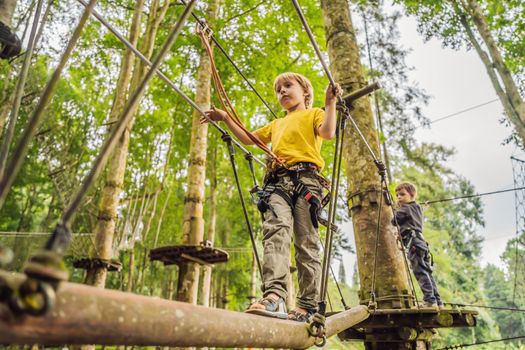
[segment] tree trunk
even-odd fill
[[[470,41],[480,58],[485,67],[491,82],[504,108],[506,115],[514,126],[517,134],[522,142],[525,146],[525,126],[520,117],[514,108],[509,97],[501,85],[494,64],[488,54],[483,50],[466,18],[460,14],[461,18],[460,20]]]
[[[469,0],[465,1],[460,1],[463,7],[471,17],[479,33],[487,48],[493,63],[493,67],[497,71],[505,90],[506,97],[509,101],[502,101],[504,106],[510,104],[515,115],[515,119],[511,114],[507,113],[512,123],[516,126],[518,133],[522,138],[523,143],[525,146],[525,138],[522,136],[525,132],[525,104],[522,98],[511,74],[503,59],[489,28],[482,10],[479,4],[476,0]],[[516,123],[516,117],[519,119],[519,123]]]
[[[119,202],[119,196],[123,186],[124,176],[129,145],[130,134],[139,105],[138,103],[134,110],[130,112],[133,116],[115,148],[108,167],[108,175],[103,192],[96,232],[96,243],[98,252],[101,253],[100,258],[107,259],[111,258],[113,238],[116,224],[116,215]],[[116,120],[121,113],[129,92],[133,91],[137,88],[147,72],[147,66],[142,61],[138,60],[131,77],[133,57],[131,50],[126,50],[117,87],[117,93],[110,116],[110,121]],[[154,43],[159,25],[166,13],[169,4],[168,0],[160,7],[160,0],[152,2],[145,33],[143,37],[141,48],[144,56],[150,58],[153,51]],[[145,0],[138,0],[135,5],[133,21],[130,30],[130,42],[135,46],[140,32],[140,24]],[[107,270],[103,268],[89,270],[87,283],[101,286],[105,285]]]
[[[354,231],[360,282],[359,298],[361,304],[368,304],[374,293],[378,308],[395,308],[410,307],[413,301],[405,296],[413,293],[409,292],[409,281],[402,254],[398,248],[394,234],[395,230],[390,222],[393,216],[391,208],[383,200],[380,208],[381,188],[381,179],[365,144],[351,124],[348,122],[343,149],[344,163],[348,181],[349,199],[348,203]],[[339,82],[345,91],[345,94],[358,89],[365,84],[363,68],[360,62],[359,49],[351,19],[347,0],[322,0],[322,8],[328,52],[335,81]],[[354,103],[353,117],[376,156],[380,154],[377,134],[372,111],[368,98],[362,98]],[[366,342],[366,347],[372,349],[371,343]],[[381,213],[381,221],[378,222],[378,213]],[[377,256],[376,252],[376,238],[377,240]]]
[[[348,122],[343,153],[350,194],[362,193],[348,198],[355,236],[361,287],[360,296],[361,303],[367,303],[370,297],[374,264],[375,239],[377,227],[379,192],[381,185],[377,170],[363,141]],[[329,57],[335,80],[340,83],[347,93],[360,88],[365,83],[363,71],[359,57],[359,49],[355,36],[347,2],[346,0],[322,0],[322,6]],[[378,241],[378,261],[376,273],[376,297],[406,294],[408,290],[408,278],[401,253],[397,246],[394,236],[394,228],[390,223],[392,216],[391,208],[384,204],[381,209],[381,220]],[[367,98],[362,98],[356,102],[352,116],[376,155],[380,154],[371,106]],[[384,306],[393,307],[387,302]]]
[[[200,114],[194,111],[193,116],[187,188],[184,211],[183,224],[183,243],[189,245],[198,245],[203,240],[204,234],[203,209],[205,172],[208,124],[199,124]],[[194,263],[180,265],[177,293],[177,300],[196,304],[198,291],[200,266]],[[200,59],[196,92],[196,104],[202,109],[207,110],[210,106],[210,94],[211,72],[210,59],[202,48]],[[217,17],[218,5],[219,0],[210,0],[207,17],[211,26]]]
[[[12,17],[16,8],[17,0],[0,0],[0,22],[10,27],[11,23]]]
[[[210,241],[213,247],[215,239],[217,212],[217,184],[216,163],[217,145],[215,141],[213,145],[212,154],[212,158],[210,161],[210,172],[209,177],[211,183],[209,197],[209,216],[207,236],[207,240]],[[201,300],[201,305],[208,307],[210,304],[210,294],[212,278],[212,265],[204,266]]]
[[[96,250],[91,254],[93,258],[107,259],[111,259],[113,254],[112,248],[117,216],[117,209],[119,202],[119,196],[122,190],[129,139],[130,127],[125,130],[116,147],[108,166],[108,174],[105,185],[102,191],[102,196],[99,211],[98,219],[95,231],[95,242]],[[133,53],[127,49],[124,54],[123,60],[116,89],[116,95],[109,118],[110,122],[114,121],[121,114],[129,91],[132,72]],[[140,26],[144,4],[144,0],[138,0],[135,5],[133,18],[131,23],[129,39],[132,44],[136,46],[140,32]],[[86,283],[92,285],[104,288],[106,279],[107,272],[107,268],[96,268],[88,270],[86,277]]]

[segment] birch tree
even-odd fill
[[[183,221],[183,244],[190,245],[199,245],[204,237],[203,204],[204,206],[204,189],[208,125],[199,123],[200,115],[196,110],[192,116],[192,132],[187,180],[187,190],[184,202],[185,203]],[[200,266],[194,262],[180,265],[177,292],[177,300],[197,304]],[[210,108],[210,97],[211,71],[210,60],[203,48],[200,54],[200,62],[197,75],[195,102],[201,109],[206,110]],[[211,0],[208,5],[207,14],[208,23],[212,25],[217,16],[219,5],[219,0]]]

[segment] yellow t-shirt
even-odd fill
[[[307,110],[294,111],[281,118],[274,120],[265,126],[253,132],[259,136],[261,140],[267,144],[271,142],[273,151],[278,157],[283,159],[287,165],[292,165],[299,162],[310,162],[316,164],[321,170],[325,163],[320,154],[322,139],[318,134],[317,130],[324,121],[324,111],[319,108],[305,109]]]

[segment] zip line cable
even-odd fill
[[[467,108],[453,113],[436,119],[429,120],[429,122],[427,123],[423,123],[420,125],[413,128],[412,130],[415,130],[425,126],[439,122],[464,113],[481,107],[495,102],[500,100],[498,99],[494,99],[489,101],[476,105]]]
[[[362,12],[363,16],[364,27],[368,57],[369,62],[370,70],[374,70],[371,52],[371,48],[370,43],[368,32],[368,23],[364,9]],[[374,96],[374,103],[377,119],[377,124],[378,129],[383,136],[384,134],[383,129],[382,114],[381,110],[377,96]],[[389,182],[392,182],[392,178],[390,169],[390,165],[387,146],[386,139],[385,137],[382,144],[383,154],[383,159],[384,157]],[[380,138],[378,134],[378,138],[377,143],[381,146]]]
[[[421,202],[425,205],[444,202],[451,201],[459,199],[465,199],[479,197],[496,194],[515,191],[524,190],[525,190],[525,186],[523,187],[514,188],[502,190],[483,193],[481,193],[470,195],[461,196],[449,198],[440,199],[428,201],[423,201]]]
[[[479,345],[492,343],[506,341],[512,340],[525,339],[525,335],[521,335],[521,336],[512,337],[486,341],[480,342],[463,344],[451,345],[442,348],[436,349],[438,350],[442,350],[459,349],[465,347],[467,347]]]
[[[415,290],[413,278],[408,262],[407,255],[403,244],[400,240],[400,250],[401,248],[405,268],[411,289],[412,293],[412,299],[414,299],[417,306],[419,309],[419,301]],[[369,39],[367,18],[364,10],[362,11],[365,33],[366,43],[370,68],[373,71],[373,65],[370,43]],[[385,166],[388,178],[388,182],[392,180],[386,140],[383,140],[383,153],[385,162]],[[376,243],[374,259],[373,284],[375,287],[375,280],[377,261],[377,249],[379,230],[381,211],[381,206],[379,209],[376,237]],[[377,118],[378,129],[383,133],[383,128],[381,111],[377,97],[374,97],[375,107]],[[375,292],[373,287],[371,290],[372,293],[370,302],[374,305],[376,305],[375,299]],[[400,229],[399,225],[395,219],[395,210],[392,208],[395,224],[398,233],[400,236]],[[383,194],[383,181],[381,183],[381,194]],[[385,191],[388,191],[388,183],[384,182],[386,186]],[[381,146],[380,138],[377,143]],[[391,197],[388,202],[393,203]],[[388,192],[385,194],[390,197],[390,193]]]
[[[272,115],[274,120],[278,118],[274,111],[273,111],[269,105],[260,94],[241,70],[238,66],[227,53],[224,49],[212,34],[210,34],[210,38],[222,53],[224,56],[231,64],[238,73],[241,76],[251,89],[257,96],[260,100],[266,107]],[[202,28],[208,28],[205,22],[197,17],[198,16],[192,13],[193,18],[197,21]],[[180,0],[184,5],[186,4],[185,0]]]
[[[329,270],[333,239],[333,235],[331,231],[331,226],[335,218],[335,203],[337,200],[337,196],[339,184],[341,161],[342,161],[342,148],[344,137],[345,120],[349,119],[370,153],[378,169],[386,171],[383,164],[377,157],[355,121],[350,114],[345,104],[343,97],[338,96],[338,104],[343,106],[344,110],[338,121],[338,125],[336,128],[336,141],[332,177],[333,191],[330,201],[328,218],[327,233],[322,268],[322,276],[319,309],[319,314],[324,316],[326,309],[326,295]],[[315,52],[333,89],[335,95],[336,84],[322,55],[322,54],[297,0],[292,0],[293,5],[299,17],[305,31],[309,38]],[[326,341],[323,332],[324,332],[322,322],[314,322],[318,330],[317,337]],[[355,99],[362,95],[358,91]]]

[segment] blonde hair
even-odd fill
[[[276,91],[279,83],[283,81],[290,81],[294,80],[302,87],[304,92],[306,93],[305,98],[305,106],[307,109],[312,107],[313,103],[314,94],[312,85],[309,79],[302,75],[297,73],[290,72],[286,72],[277,76],[274,81],[274,91]]]
[[[406,190],[414,199],[417,195],[417,188],[414,184],[405,181],[405,182],[400,183],[395,189],[396,192],[403,189]]]

